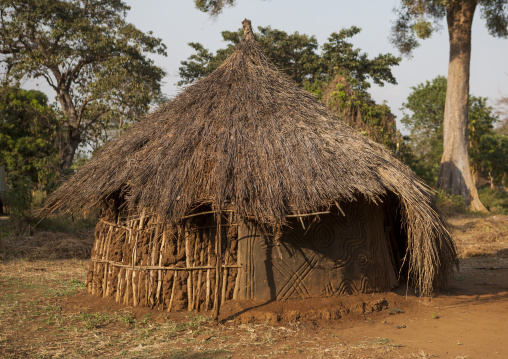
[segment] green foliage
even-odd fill
[[[426,39],[432,36],[435,31],[441,29],[441,21],[445,18],[447,13],[455,11],[457,1],[437,0],[403,0],[398,8],[394,10],[397,17],[392,28],[391,42],[403,53],[410,55],[413,49],[419,46],[419,39]],[[490,34],[499,37],[508,37],[508,0],[485,0],[477,2],[481,9],[481,15]]]
[[[32,198],[32,189],[33,185],[31,180],[28,177],[20,175],[11,175],[8,179],[8,183],[9,189],[6,193],[6,200],[8,206],[10,210],[10,215],[20,218],[24,218],[28,216],[31,208]]]
[[[350,28],[341,30],[337,33],[332,33],[328,39],[327,43],[323,44],[322,48],[321,65],[324,73],[330,78],[337,74],[338,71],[347,71],[350,77],[356,80],[355,84],[357,88],[366,89],[370,87],[369,78],[377,85],[382,86],[386,83],[397,84],[396,80],[391,71],[391,67],[399,65],[401,59],[389,53],[385,54],[380,54],[373,59],[369,59],[367,53],[361,53],[361,50],[354,47],[348,40],[356,35],[362,30],[354,25]]]
[[[492,113],[494,108],[487,106],[485,98],[479,98],[471,97],[470,102],[469,121],[468,125],[469,137],[469,152],[474,171],[482,173],[489,178],[492,183],[496,182],[501,184],[505,175],[508,175],[508,136],[498,134],[493,131],[494,125],[498,118]]]
[[[495,130],[496,133],[503,135],[508,136],[508,96],[507,96],[498,100],[496,104],[498,108],[497,113],[500,117],[499,125]]]
[[[56,180],[55,171],[58,159],[58,150],[56,144],[57,115],[47,103],[47,97],[42,92],[34,90],[26,90],[4,86],[0,90],[0,164],[6,165],[6,172],[9,177],[22,177],[27,178],[36,186],[43,188],[53,187]]]
[[[94,1],[32,0],[11,0],[1,2],[0,47],[7,81],[18,80],[22,78],[43,78],[55,92],[62,114],[57,140],[60,150],[60,170],[63,174],[70,166],[77,147],[83,143],[92,143],[98,139],[107,140],[112,126],[132,121],[146,112],[151,102],[158,96],[164,71],[153,64],[146,54],[166,55],[165,48],[160,39],[144,33],[124,20],[129,7],[119,0]]]
[[[504,191],[501,191],[487,187],[483,187],[478,190],[479,196],[483,204],[492,212],[504,214],[508,214],[508,192]]]
[[[417,160],[412,164],[413,170],[430,184],[434,184],[437,178],[443,149],[443,130],[442,126],[444,114],[447,82],[446,77],[439,76],[434,79],[418,85],[412,88],[412,92],[408,97],[407,102],[403,104],[404,117],[400,120],[410,131],[408,141]],[[487,105],[487,98],[470,96],[469,101],[468,136],[470,161],[474,173],[493,178],[500,182],[505,173],[508,173],[507,154],[507,144],[508,137],[496,134],[493,130],[497,117],[494,113],[493,108]]]
[[[375,103],[368,92],[359,85],[356,79],[346,74],[339,75],[325,87],[321,87],[322,100],[330,109],[348,124],[373,140],[384,145],[399,155],[400,146],[402,138],[396,129],[395,117],[391,112],[388,106],[384,104],[380,105]]]
[[[91,159],[91,155],[86,151],[78,151],[74,157],[74,159],[71,168],[75,173],[77,171],[83,166]]]
[[[224,7],[228,6],[232,6],[235,4],[235,0],[194,0],[195,6],[197,9],[203,12],[208,13],[212,16],[216,16],[221,13]]]
[[[408,138],[408,142],[415,154],[416,160],[412,167],[415,172],[429,183],[435,183],[439,169],[440,161],[443,151],[443,138],[442,125],[443,121],[447,82],[446,77],[439,76],[434,79],[425,83],[412,87],[412,91],[407,100],[402,106],[404,114],[401,121],[410,132]]]
[[[291,34],[273,28],[269,27],[258,27],[259,32],[255,34],[259,45],[276,66],[293,79],[298,85],[310,88],[314,85],[318,86],[324,82],[329,82],[340,71],[346,71],[353,78],[357,80],[357,84],[366,90],[370,85],[368,78],[381,87],[385,83],[397,84],[391,71],[391,67],[399,64],[401,59],[390,54],[381,54],[372,59],[351,44],[348,40],[357,34],[362,30],[354,26],[348,29],[343,29],[336,33],[332,33],[326,43],[322,45],[320,54],[318,51],[319,45],[315,37],[296,32]],[[243,34],[243,28],[235,32],[227,31],[222,32],[222,37],[228,44],[225,49],[220,49],[214,54],[198,43],[188,44],[197,52],[181,63],[180,72],[181,81],[177,84],[183,85],[192,83],[209,74],[219,66],[234,50],[235,45],[241,41]]]
[[[435,193],[436,204],[441,211],[446,214],[461,213],[467,213],[468,209],[460,195],[456,195],[450,194],[443,190],[439,188]]]

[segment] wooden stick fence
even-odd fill
[[[142,212],[139,218],[132,220],[116,221],[109,218],[101,218],[96,228],[96,240],[94,245],[86,284],[89,291],[96,295],[114,298],[117,302],[134,306],[145,306],[170,311],[186,309],[191,310],[214,310],[214,316],[218,315],[219,306],[233,297],[233,293],[238,293],[236,277],[240,267],[237,262],[236,237],[231,237],[238,224],[234,222],[234,213],[228,210],[224,215],[229,214],[229,221],[222,222],[222,215],[214,216],[217,212],[212,211],[206,216],[187,216],[181,225],[172,227],[163,223],[162,218]]]

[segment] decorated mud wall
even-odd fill
[[[277,238],[253,222],[237,221],[232,211],[224,211],[217,222],[217,213],[205,212],[187,216],[179,226],[167,226],[159,216],[142,213],[138,218],[123,218],[113,211],[105,211],[96,228],[96,237],[86,283],[90,293],[105,297],[111,297],[124,305],[143,306],[169,311],[186,310],[210,310],[230,299],[246,299],[279,300],[360,293],[389,290],[397,284],[395,259],[382,208],[366,201],[357,201],[343,206],[343,213],[323,213],[302,218],[291,218],[285,230]]]
[[[345,214],[326,213],[313,218],[312,223],[299,223],[299,219],[292,219],[278,241],[271,241],[254,224],[240,225],[239,230],[239,262],[242,266],[240,273],[240,298],[247,299],[281,300],[322,296],[346,295],[390,290],[398,284],[395,268],[396,261],[382,207],[361,200],[341,205]]]

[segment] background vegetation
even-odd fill
[[[120,1],[90,2],[46,0],[11,0],[0,5],[2,15],[0,49],[2,84],[0,88],[0,164],[6,168],[8,192],[3,193],[2,200],[11,215],[33,224],[32,212],[65,177],[80,168],[104,142],[119,134],[156,104],[167,101],[160,90],[164,71],[153,64],[149,54],[165,54],[165,45],[150,33],[143,33],[125,20],[129,7]],[[256,38],[268,57],[299,86],[312,93],[340,118],[365,135],[391,149],[396,156],[407,164],[432,187],[436,186],[443,149],[443,122],[446,100],[447,78],[439,77],[415,86],[403,106],[404,115],[401,121],[410,133],[403,137],[396,126],[395,117],[387,105],[375,103],[369,92],[371,85],[397,84],[392,70],[402,59],[389,53],[370,57],[352,44],[355,37],[362,30],[354,26],[332,33],[324,44],[319,44],[314,36],[295,32],[291,34],[268,26],[257,28]],[[468,109],[468,150],[473,178],[485,205],[492,210],[503,211],[507,209],[506,190],[508,175],[508,97],[498,99],[495,109],[488,105],[487,98],[470,95]],[[241,40],[243,30],[221,32],[226,46],[213,53],[197,42],[189,43],[195,53],[181,63],[179,85],[188,85],[211,73],[230,55]],[[416,40],[430,34],[434,29],[430,18],[441,19],[448,9],[439,6],[415,8],[408,2],[399,9],[395,43],[408,49],[417,45]],[[53,88],[56,101],[52,103],[43,92],[19,88],[19,81],[27,78],[42,78]],[[195,1],[197,9],[217,15],[224,6],[235,5],[232,1]],[[482,4],[492,17],[497,14],[495,28],[503,29],[502,8],[495,8],[492,1]],[[455,197],[439,191],[438,200],[458,210],[464,210]],[[408,13],[411,8],[427,15],[418,18]]]

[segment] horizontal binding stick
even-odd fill
[[[107,221],[101,218],[99,218],[99,221],[103,223],[112,227],[126,229],[124,230],[129,230],[130,228],[117,224],[113,222]]]
[[[318,212],[310,213],[300,214],[286,215],[285,218],[297,218],[302,217],[315,216],[323,214],[329,214],[332,212],[328,211],[324,211],[322,212]]]
[[[200,266],[192,267],[186,268],[188,267],[164,266],[138,266],[128,265],[117,262],[96,258],[91,258],[91,261],[101,263],[106,263],[122,268],[127,268],[135,271],[152,270],[165,270],[186,271],[190,271],[208,269],[216,269],[216,266]],[[222,265],[221,268],[240,268],[240,265]]]
[[[209,211],[192,214],[185,216],[181,217],[181,219],[185,219],[190,218],[197,216],[209,214],[214,214],[219,213],[219,214],[223,212],[235,212],[232,210],[223,210],[219,211]]]

